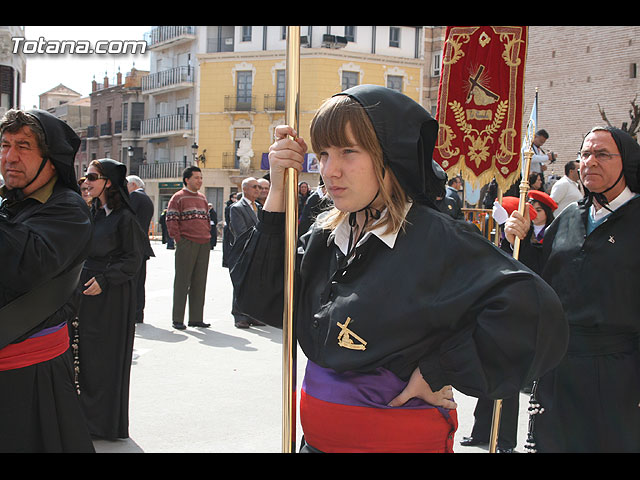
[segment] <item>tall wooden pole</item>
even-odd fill
[[[526,218],[527,200],[527,195],[530,187],[528,178],[530,173],[530,166],[533,153],[530,143],[529,148],[524,154],[524,160],[523,177],[520,184],[519,213]],[[494,400],[494,405],[490,438],[490,453],[495,453],[497,449],[497,444],[500,424],[502,404],[502,399]],[[513,251],[513,258],[519,260],[520,238],[516,236],[514,240]]]
[[[297,193],[298,171],[290,167],[285,173],[285,281],[284,289],[285,295],[283,326],[283,396],[282,449],[283,453],[295,453],[296,433],[296,342],[293,317],[295,265],[297,238],[297,228],[298,212]],[[300,26],[287,26],[286,56],[286,76],[285,123],[298,132],[299,126],[300,55]]]

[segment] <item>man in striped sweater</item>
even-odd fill
[[[203,182],[201,169],[195,166],[190,166],[183,171],[183,178],[184,188],[173,195],[167,209],[166,222],[169,234],[176,242],[172,322],[174,328],[181,330],[185,329],[184,318],[187,296],[189,300],[189,326],[206,328],[211,325],[203,322],[203,312],[210,251],[210,223],[208,203],[206,196],[199,192]]]

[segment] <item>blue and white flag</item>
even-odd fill
[[[536,90],[536,95],[534,101],[531,112],[530,117],[524,132],[525,133],[524,140],[522,144],[523,151],[527,151],[530,149],[535,135],[537,123],[537,112],[538,94]]]
[[[536,93],[530,116],[530,117],[526,126],[524,129],[524,138],[522,143],[521,158],[521,177],[524,178],[525,170],[525,159],[524,152],[532,150],[532,144],[536,132],[537,120],[537,115],[538,93],[536,89]]]

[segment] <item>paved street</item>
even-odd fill
[[[231,284],[227,268],[221,267],[221,244],[217,245],[211,256],[208,279],[205,321],[212,324],[209,329],[189,328],[180,332],[171,327],[172,288],[174,268],[173,252],[159,242],[153,242],[156,257],[149,260],[146,292],[145,323],[137,325],[131,381],[130,412],[130,439],[115,441],[95,441],[96,451],[103,453],[186,453],[190,452],[239,453],[280,453],[281,449],[282,332],[272,327],[235,328],[231,314]],[[457,392],[455,398],[458,404],[459,428],[456,434],[455,451],[462,453],[487,453],[488,447],[461,447],[458,442],[471,432],[475,399]],[[519,440],[516,450],[522,452],[526,436],[528,395],[521,394]],[[304,356],[298,352],[298,385],[302,379],[305,363]],[[296,429],[298,440],[302,433],[299,424]]]

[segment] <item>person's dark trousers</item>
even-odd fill
[[[167,245],[167,249],[175,249],[175,243],[173,238],[169,237],[168,236]]]
[[[497,447],[503,449],[515,449],[517,442],[518,414],[519,414],[519,394],[511,398],[503,399],[500,418],[500,424]],[[471,436],[476,439],[489,442],[493,416],[494,400],[483,398],[479,398],[474,411],[474,424]]]
[[[136,323],[143,323],[144,318],[145,296],[146,268],[147,260],[143,260],[140,268],[136,277]]]
[[[232,315],[234,318],[234,322],[236,326],[241,326],[245,325],[248,326],[251,322],[251,317],[244,314],[238,309],[235,289],[233,289],[232,298]]]
[[[201,244],[183,238],[176,243],[175,262],[175,269],[172,319],[174,324],[183,324],[187,298],[189,299],[189,324],[198,324],[203,322],[203,314],[210,250],[209,242]]]

